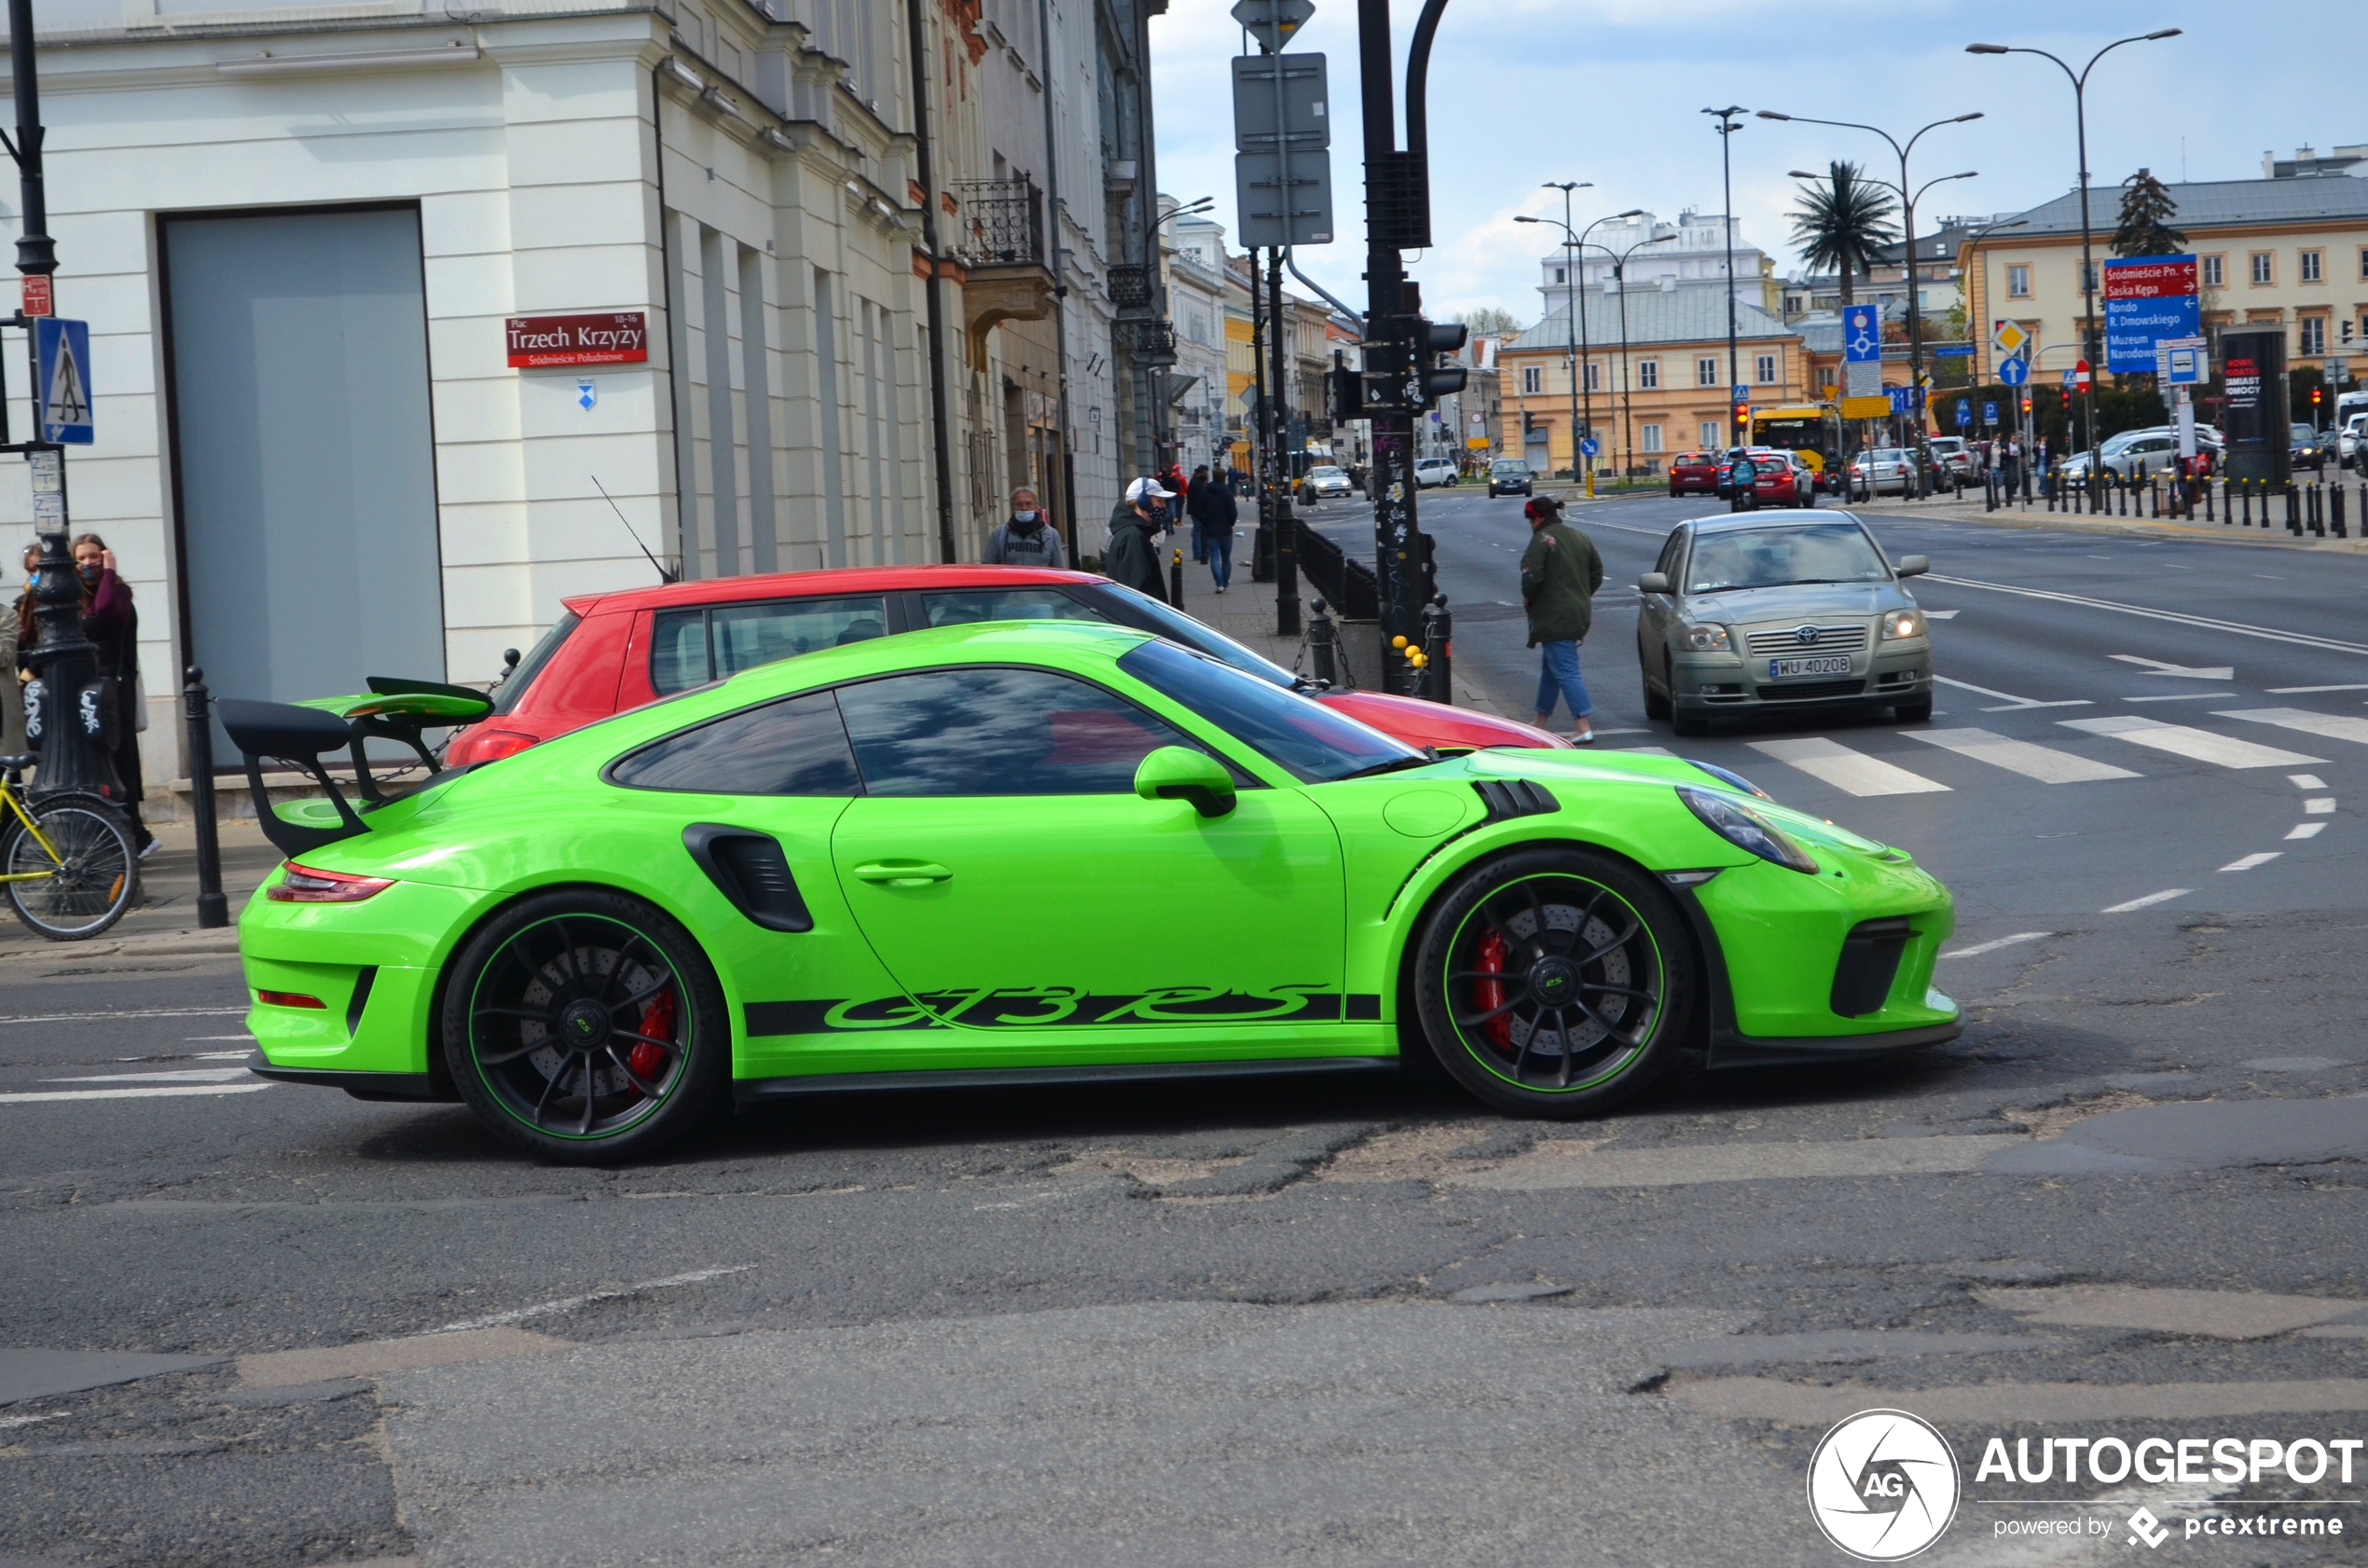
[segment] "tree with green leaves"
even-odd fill
[[[2123,183],[2120,213],[2111,243],[2113,254],[2126,258],[2173,254],[2182,252],[2188,243],[2186,236],[2169,226],[2177,211],[2176,202],[2165,186],[2142,167]]]
[[[1457,314],[1453,319],[1470,329],[1473,336],[1503,337],[1519,333],[1521,329],[1519,320],[1510,312],[1500,307],[1483,306]]]
[[[1890,221],[1898,205],[1882,186],[1867,181],[1859,164],[1837,159],[1829,164],[1828,181],[1802,187],[1800,204],[1792,212],[1792,240],[1800,248],[1803,265],[1813,272],[1832,268],[1838,273],[1840,300],[1845,309],[1854,301],[1854,278],[1868,276],[1879,251],[1898,239],[1899,230]]]

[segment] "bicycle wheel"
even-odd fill
[[[96,797],[67,796],[38,803],[29,808],[40,835],[21,829],[11,836],[0,860],[10,904],[21,923],[46,939],[61,941],[86,939],[108,929],[130,908],[137,894],[137,861],[130,829],[118,812]]]

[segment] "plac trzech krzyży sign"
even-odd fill
[[[635,311],[509,318],[505,323],[508,365],[513,368],[544,368],[647,362],[648,337],[645,313]]]

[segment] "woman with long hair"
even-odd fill
[[[138,741],[138,625],[131,589],[117,574],[116,555],[98,534],[86,532],[73,540],[73,556],[85,596],[81,630],[96,647],[98,673],[111,698],[116,736],[112,758],[124,791],[123,804],[140,856],[145,858],[157,843],[141,819],[142,767]]]

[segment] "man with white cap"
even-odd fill
[[[1175,496],[1155,478],[1143,476],[1129,484],[1120,507],[1114,510],[1110,525],[1110,541],[1103,563],[1104,576],[1163,602],[1167,598],[1156,541],[1168,526],[1164,503]]]

